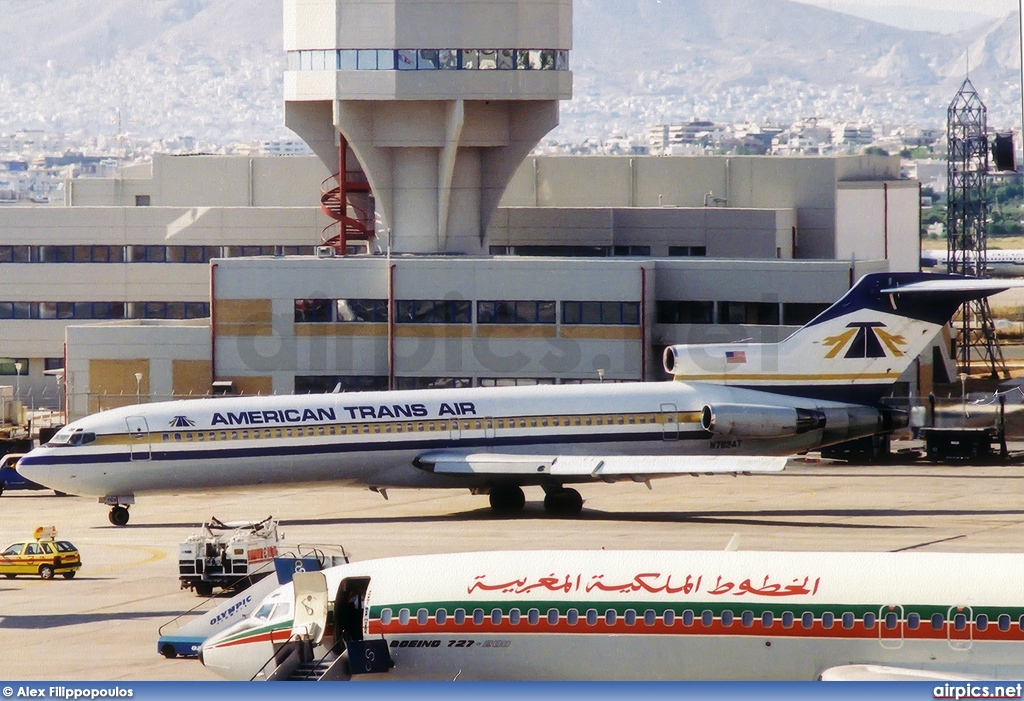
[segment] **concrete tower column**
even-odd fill
[[[558,100],[571,98],[572,75],[567,66],[571,40],[571,0],[284,0],[287,71],[285,75],[286,124],[309,144],[327,165],[335,170],[337,134],[343,134],[367,175],[381,221],[392,230],[392,248],[397,252],[486,252],[484,231],[511,176],[530,150],[558,123]]]

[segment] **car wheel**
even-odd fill
[[[73,579],[76,574],[76,570],[73,570],[62,573],[62,576],[66,579]]]
[[[177,654],[175,649],[170,643],[166,643],[161,647],[160,651],[163,656],[168,659],[173,659],[177,657]]]
[[[204,597],[208,597],[212,596],[213,592],[213,585],[208,582],[201,582],[203,581],[195,583],[195,591],[198,596]]]
[[[54,574],[54,568],[50,565],[41,565],[39,569],[39,575],[41,579],[48,580],[53,578]]]

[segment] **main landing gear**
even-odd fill
[[[575,516],[580,514],[583,506],[583,499],[579,492],[574,489],[559,486],[545,487],[544,509],[551,516]],[[509,515],[521,512],[525,505],[525,497],[521,487],[513,485],[492,488],[489,493],[490,507],[496,514]]]
[[[583,505],[583,499],[579,492],[574,489],[562,487],[545,489],[544,507],[546,512],[551,515],[560,516],[575,516],[581,513]]]

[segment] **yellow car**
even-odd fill
[[[72,579],[81,567],[81,560],[79,552],[73,544],[64,540],[56,540],[56,529],[51,526],[35,528],[33,540],[14,543],[0,553],[0,574],[12,579],[18,575],[37,575],[43,579],[51,579],[58,573],[67,579]]]

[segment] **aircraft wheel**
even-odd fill
[[[512,486],[510,487],[500,487],[494,488],[490,491],[489,500],[491,508],[495,513],[514,513],[522,510],[525,504],[525,496],[522,490],[519,486]]]
[[[111,510],[108,516],[110,523],[116,526],[125,526],[129,521],[130,516],[127,508],[122,506],[114,506]]]
[[[573,489],[566,488],[555,491],[546,494],[544,500],[544,507],[547,512],[552,515],[565,516],[575,516],[581,513],[583,504],[583,500],[579,492]]]
[[[52,566],[48,565],[41,565],[38,572],[41,579],[46,580],[52,579],[54,575],[54,570]]]

